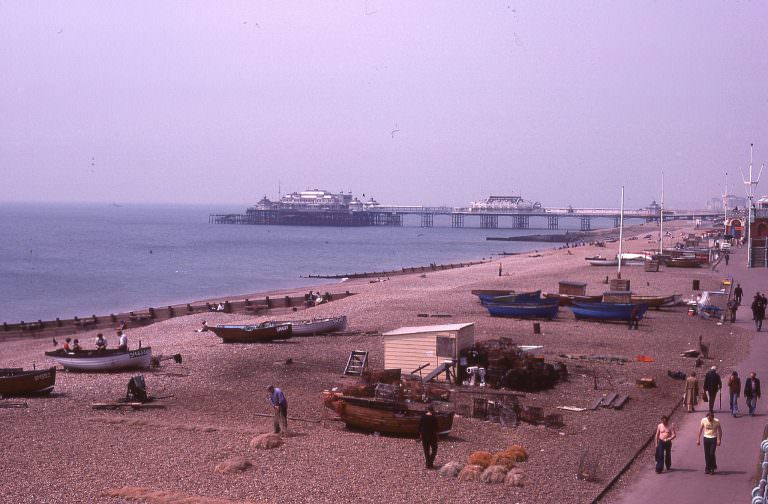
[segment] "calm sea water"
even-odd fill
[[[417,220],[406,221],[406,227],[326,228],[313,227],[208,225],[208,213],[241,212],[243,208],[146,206],[2,204],[0,209],[0,321],[12,322],[103,314],[233,295],[309,285],[320,282],[300,277],[311,274],[362,272],[487,258],[502,251],[512,252],[551,247],[551,244],[487,241],[485,236],[512,236],[523,232],[509,229],[489,230],[475,228],[453,229],[449,227],[419,228]],[[435,218],[436,225],[449,225],[449,221]]]

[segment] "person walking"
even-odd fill
[[[433,406],[429,405],[426,411],[422,414],[419,425],[419,436],[422,442],[426,465],[427,468],[433,468],[435,458],[437,453],[438,435],[437,437],[438,429],[437,419],[435,415]]]
[[[270,385],[267,389],[269,393],[269,399],[274,409],[274,431],[276,434],[287,435],[287,416],[288,404],[285,396],[281,389]]]
[[[741,304],[742,299],[743,295],[743,290],[740,285],[741,284],[737,284],[736,288],[734,290],[734,299],[735,299],[737,303]]]
[[[726,309],[727,313],[726,314],[731,323],[735,323],[736,313],[738,308],[738,304],[734,299],[730,299],[726,305]]]
[[[763,296],[758,292],[753,299],[751,306],[754,321],[755,321],[756,330],[760,332],[762,327],[762,323],[765,315],[765,305],[763,301]]]
[[[684,403],[689,413],[695,411],[695,406],[697,403],[699,391],[699,383],[695,372],[691,372],[685,381]]]
[[[629,330],[633,329],[638,330],[640,306],[639,304],[635,304],[632,309],[630,313],[629,325],[628,328]]]
[[[719,420],[714,417],[714,413],[710,411],[707,413],[706,417],[701,420],[700,427],[697,437],[697,446],[701,444],[703,434],[705,461],[705,474],[714,474],[717,468],[716,455],[716,448],[721,445],[722,437],[722,429]]]
[[[730,255],[728,251],[725,251],[724,256],[726,266],[728,266],[729,262],[729,257]]]
[[[664,468],[671,471],[671,453],[672,441],[676,436],[676,430],[674,424],[670,424],[668,416],[661,416],[661,424],[658,424],[655,435],[655,440],[656,446],[655,457],[656,465],[655,470],[657,474],[662,473]]]
[[[729,392],[729,399],[730,409],[733,416],[737,417],[739,413],[738,404],[738,399],[740,395],[741,389],[741,381],[738,375],[737,371],[734,370],[730,376],[728,377],[727,384]]]
[[[713,412],[716,395],[722,389],[722,381],[720,375],[717,373],[716,366],[712,366],[705,376],[703,387],[704,391],[707,395],[707,400],[709,404],[708,412]]]
[[[750,416],[754,416],[756,408],[757,402],[761,395],[760,380],[756,377],[756,373],[753,371],[745,382],[744,389],[744,393]]]

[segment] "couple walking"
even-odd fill
[[[705,474],[714,474],[717,468],[716,455],[716,448],[721,445],[723,434],[719,419],[715,418],[713,412],[708,412],[705,418],[701,419],[697,440],[697,446],[701,445],[703,437],[705,461]],[[655,470],[657,474],[661,474],[665,467],[667,471],[671,470],[671,454],[672,442],[676,437],[676,429],[667,416],[662,416],[655,433],[655,459],[656,463]]]

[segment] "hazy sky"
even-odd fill
[[[748,165],[750,143],[754,142],[756,166],[768,159],[768,2],[688,1],[463,1],[193,2],[147,1],[38,2],[0,0],[0,201],[163,202],[251,205],[263,196],[317,187],[373,196],[382,203],[464,205],[492,194],[519,194],[547,205],[618,206],[620,186],[625,184],[627,207],[640,207],[660,197],[662,169],[668,206],[703,206],[707,198],[722,194],[726,170],[733,193],[744,195],[737,168]],[[768,193],[767,176],[758,193]]]

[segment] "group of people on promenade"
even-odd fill
[[[722,394],[723,383],[715,365],[705,374],[701,395],[701,400],[709,405],[706,416],[701,420],[697,437],[697,446],[704,442],[705,466],[705,473],[714,474],[717,468],[716,457],[716,449],[721,443],[723,435],[722,426],[714,414],[715,399],[718,394]],[[729,396],[729,408],[734,418],[739,416],[739,400],[742,390],[750,416],[754,416],[758,400],[761,396],[761,390],[760,381],[753,370],[745,381],[743,386],[737,371],[733,371],[726,380]],[[669,418],[664,416],[657,427],[655,437],[655,448],[656,472],[661,473],[665,466],[668,471],[671,467],[671,444],[676,435],[675,425],[669,423]],[[683,399],[688,412],[694,412],[699,396],[699,383],[694,371],[686,379]]]

